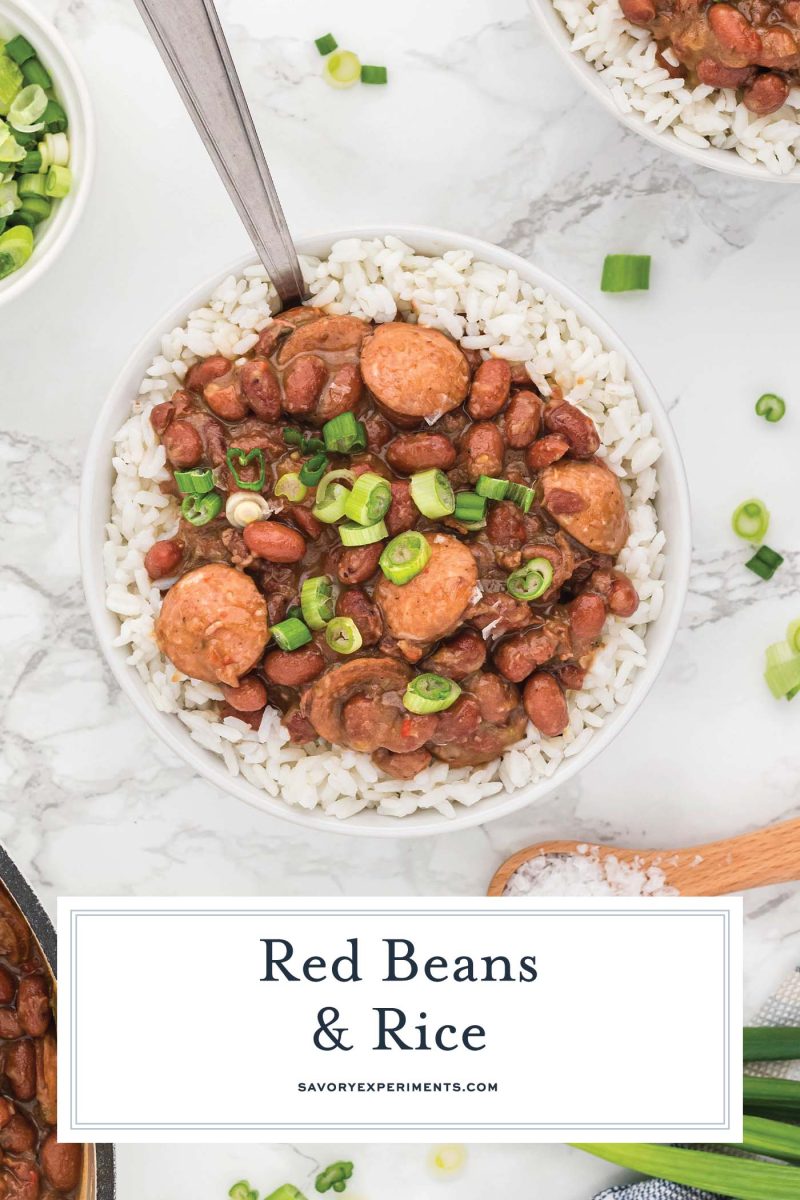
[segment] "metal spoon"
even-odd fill
[[[664,872],[666,886],[673,887],[682,895],[707,896],[722,895],[762,886],[800,880],[800,818],[740,836],[689,848],[659,850],[647,849],[641,850],[568,841],[538,843],[519,851],[504,862],[492,878],[488,891],[491,896],[502,896],[511,877],[524,862],[539,855],[562,855],[577,854],[579,844],[596,853],[601,861],[609,855],[628,865],[636,864],[642,871],[656,866]]]
[[[143,19],[246,228],[259,257],[269,275],[284,308],[299,304],[306,294],[302,273],[288,226],[226,40],[212,0],[135,0]]]

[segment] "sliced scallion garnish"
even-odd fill
[[[338,43],[332,34],[329,33],[315,39],[315,45],[318,51],[321,56],[326,56],[334,51],[338,48]]]
[[[308,461],[303,464],[299,473],[299,478],[302,483],[308,487],[312,487],[316,486],[325,473],[328,465],[328,461],[324,453],[316,453]]]
[[[342,545],[349,547],[369,545],[382,540],[388,536],[388,531],[384,521],[381,520],[369,526],[363,526],[354,522],[347,522],[339,526],[339,532]]]
[[[332,579],[327,575],[307,578],[302,584],[300,597],[302,614],[307,625],[313,630],[324,628],[334,615],[334,603]]]
[[[274,489],[274,496],[282,497],[293,503],[301,502],[307,494],[308,488],[301,478],[300,474],[292,471],[278,477]]]
[[[766,546],[761,546],[754,556],[744,565],[764,580],[769,580],[784,560],[783,556]]]
[[[510,486],[509,481],[484,475],[480,475],[475,486],[475,490],[478,495],[493,500],[502,500],[506,498]]]
[[[194,468],[189,470],[174,472],[174,479],[177,486],[184,495],[204,495],[212,491],[214,487],[213,473],[210,469]]]
[[[218,516],[222,509],[222,497],[218,492],[213,491],[203,495],[186,495],[181,505],[181,514],[188,523],[196,527],[202,527]]]
[[[48,98],[43,88],[34,84],[23,87],[17,94],[8,112],[8,121],[11,126],[23,132],[33,132],[37,129],[42,127],[42,118],[48,106]]]
[[[66,113],[61,104],[52,98],[48,100],[47,105],[41,117],[47,131],[51,133],[58,133],[65,132],[68,127],[68,121]]]
[[[359,82],[361,75],[361,64],[357,55],[350,51],[337,49],[326,59],[323,69],[323,77],[330,86],[339,89],[349,88]]]
[[[314,516],[324,524],[333,524],[344,516],[346,502],[349,495],[349,489],[339,482],[329,482],[325,489],[324,499],[319,498],[323,483],[335,474],[349,475],[349,472],[333,472],[325,476],[318,487],[317,500],[312,510]]]
[[[550,587],[553,580],[553,566],[545,557],[531,559],[509,575],[506,584],[507,590],[514,598],[525,601],[530,601],[540,598]]]
[[[371,472],[362,473],[356,480],[351,491],[346,499],[345,514],[349,519],[363,526],[373,525],[384,517],[390,506],[392,497],[390,483],[383,477]]]
[[[17,225],[0,233],[0,280],[20,268],[31,256],[34,244],[31,229],[26,225]]]
[[[9,111],[18,93],[23,85],[23,77],[19,66],[9,54],[8,50],[10,43],[5,47],[6,53],[0,55],[0,115],[5,116]]]
[[[507,499],[515,504],[525,513],[529,512],[535,497],[535,493],[533,489],[525,485],[514,482],[509,482],[507,494]]]
[[[363,640],[357,625],[353,619],[348,617],[334,617],[327,625],[325,631],[326,642],[331,649],[341,654],[352,654],[362,646]]]
[[[468,525],[476,524],[484,521],[486,512],[487,502],[486,498],[474,492],[461,492],[456,494],[455,501],[455,507],[453,515],[456,519]]]
[[[363,423],[357,420],[352,412],[346,412],[326,422],[321,428],[326,450],[331,453],[339,453],[344,454],[362,451],[366,449],[366,432]]]
[[[409,683],[403,697],[403,704],[408,711],[421,715],[442,711],[452,706],[461,693],[461,688],[455,681],[433,673],[425,673],[414,677]]]
[[[769,526],[770,514],[763,502],[755,497],[740,504],[734,512],[732,518],[732,527],[737,536],[750,541],[760,541],[765,535]]]
[[[393,583],[401,586],[407,583],[424,569],[431,555],[430,544],[422,533],[411,531],[399,535],[391,540],[382,552],[379,562],[383,575]]]
[[[53,82],[51,77],[38,58],[34,57],[26,60],[22,66],[22,72],[23,78],[26,84],[40,86],[44,91],[48,91],[53,87]]]
[[[46,193],[48,197],[59,199],[63,198],[69,193],[71,186],[71,172],[69,167],[53,164],[48,167],[46,178]]]
[[[375,84],[379,85],[386,84],[388,80],[388,72],[386,67],[381,65],[362,65],[361,70],[361,82],[365,84]]]
[[[29,41],[22,35],[16,35],[5,44],[4,53],[16,63],[21,65],[26,62],[36,57],[36,51]]]
[[[606,256],[604,263],[601,282],[601,291],[615,293],[633,290],[649,290],[651,257],[646,255],[615,254]]]
[[[440,469],[434,468],[412,475],[410,481],[410,493],[416,507],[422,514],[430,519],[437,519],[452,514],[455,509],[455,495],[448,476]]]
[[[312,635],[307,625],[295,617],[290,617],[270,628],[273,638],[279,648],[285,651],[293,651],[313,640]]]
[[[755,408],[756,414],[763,417],[770,423],[776,423],[780,421],[784,415],[786,407],[785,402],[781,397],[775,394],[767,393],[760,396],[756,403]]]

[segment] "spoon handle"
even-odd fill
[[[301,302],[306,294],[301,269],[283,211],[215,8],[212,0],[136,0],[137,7],[264,265],[285,309]]]

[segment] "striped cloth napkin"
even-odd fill
[[[709,1193],[663,1180],[645,1180],[631,1185],[618,1185],[605,1190],[596,1196],[595,1200],[698,1200],[720,1200]],[[784,982],[773,997],[760,1010],[753,1022],[757,1026],[800,1026],[800,966]],[[800,1079],[800,1060],[748,1064],[747,1073],[754,1075]]]

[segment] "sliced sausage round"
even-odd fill
[[[364,381],[378,402],[401,423],[416,423],[426,418],[435,419],[462,404],[466,397],[470,379],[469,367],[463,353],[456,343],[438,331],[404,322],[392,322],[377,327],[364,343],[361,356],[361,368]]]
[[[618,480],[608,468],[596,461],[584,462],[562,460],[545,468],[540,475],[543,492],[543,504],[567,533],[589,549],[601,553],[615,555],[622,549],[628,537],[629,525],[624,499]],[[567,503],[567,497],[574,497],[574,502]]]
[[[382,612],[387,630],[394,638],[416,642],[431,642],[445,636],[456,628],[470,602],[478,578],[475,560],[468,548],[452,536],[440,534],[426,534],[432,554],[423,570],[407,583],[399,586],[382,576],[375,587],[374,597]]]

